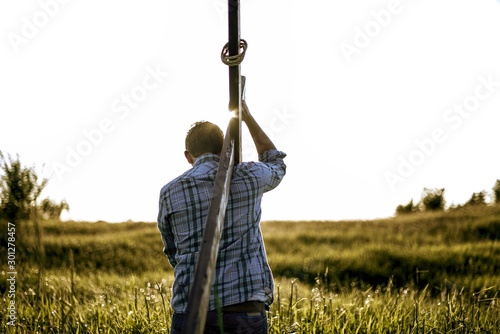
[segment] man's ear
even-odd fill
[[[184,151],[185,158],[186,158],[189,164],[193,165],[195,161],[194,157],[186,150],[187,151]]]

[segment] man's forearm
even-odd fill
[[[253,140],[257,151],[259,155],[271,149],[276,149],[275,145],[252,116],[250,114],[246,117],[245,121]]]

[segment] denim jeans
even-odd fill
[[[226,312],[222,314],[223,319],[222,320],[224,330],[222,332],[218,325],[218,314],[214,311],[209,311],[207,314],[204,334],[267,334],[268,330],[266,312],[257,313]],[[183,333],[183,326],[186,315],[184,314],[175,313],[172,318],[171,330],[170,334],[191,334],[189,333]]]

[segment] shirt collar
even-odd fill
[[[219,155],[218,155],[211,153],[207,153],[203,154],[196,159],[193,165],[193,167],[199,166],[200,165],[206,162],[210,161],[214,161],[219,162]]]

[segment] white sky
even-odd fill
[[[392,216],[397,205],[419,200],[423,188],[445,188],[447,203],[465,203],[475,191],[490,190],[500,175],[499,143],[500,105],[500,3],[495,0],[445,0],[271,1],[241,0],[241,36],[250,44],[241,71],[247,78],[247,101],[253,114],[272,137],[279,148],[287,153],[288,173],[281,185],[263,198],[263,219],[297,220],[312,219],[367,219]],[[25,165],[35,164],[42,175],[51,179],[42,197],[68,201],[71,209],[64,219],[120,221],[130,220],[156,221],[159,190],[164,184],[190,167],[182,156],[185,133],[192,123],[203,118],[218,123],[224,131],[228,121],[228,69],[220,60],[220,52],[227,39],[226,2],[221,0],[173,1],[165,0],[117,1],[42,0],[0,2],[0,114],[0,151],[19,156]],[[244,160],[256,158],[244,132]]]

